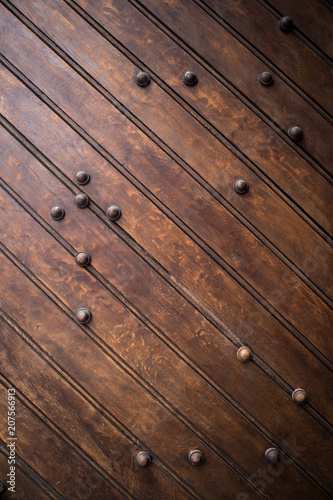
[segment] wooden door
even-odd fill
[[[1,67],[0,230],[1,435],[0,458],[3,499],[105,500],[122,498],[149,499],[248,499],[305,500],[332,498],[332,292],[332,73],[332,3],[325,0],[4,0],[0,2]]]

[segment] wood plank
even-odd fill
[[[129,109],[187,162],[200,176],[204,178],[238,210],[276,245],[289,255],[303,269],[303,242],[308,238],[302,237],[301,256],[295,252],[295,238],[291,244],[285,234],[297,234],[305,224],[296,217],[297,231],[290,226],[276,229],[285,218],[290,224],[295,218],[293,211],[284,206],[280,199],[263,183],[248,168],[184,110],[155,85],[145,98],[147,106],[141,104],[142,92],[132,82],[136,69],[133,65],[66,5],[55,0],[44,0],[43,7],[39,12],[27,2],[21,8],[61,47],[113,95]],[[229,92],[226,100],[231,119],[226,119],[226,105],[220,98],[222,86],[217,84],[207,72],[206,79],[211,82],[209,88],[197,87],[194,92],[186,90],[178,77],[185,65],[181,60],[181,66],[172,79],[176,91],[192,97],[191,105],[201,105],[200,112],[215,109],[217,125],[223,123],[224,131],[229,130],[232,143],[238,135],[239,116],[242,116],[242,128],[247,134],[246,143],[241,145],[246,155],[257,155],[255,159],[265,163],[264,168],[268,168],[275,175],[282,177],[282,185],[293,198],[297,189],[312,191],[295,198],[311,213],[311,205],[321,204],[318,222],[326,213],[328,218],[325,227],[331,232],[332,224],[328,209],[331,192],[331,186],[289,147],[255,116],[250,112],[248,127],[243,124],[244,106]],[[246,178],[251,185],[251,193],[245,197],[235,195],[231,185],[237,176]],[[139,12],[135,10],[127,13],[129,19],[134,19],[129,31],[135,33],[134,27],[146,19],[142,16],[138,19],[132,15]],[[325,140],[326,155],[328,165],[333,154],[333,144]],[[163,53],[171,48],[174,56],[174,48],[161,46],[157,36],[156,45]],[[257,134],[258,147],[253,147],[255,125],[259,127]],[[109,20],[112,26],[120,23],[118,18]],[[150,36],[151,24],[143,27]],[[156,109],[168,110],[163,115],[156,113]],[[119,18],[123,17],[124,8],[119,7]],[[141,50],[147,53],[145,40]],[[330,128],[325,128],[324,137],[329,133]],[[208,103],[205,96],[212,96]],[[267,213],[271,222],[267,225]],[[319,286],[325,287],[325,279]],[[157,58],[154,51],[150,57]],[[180,133],[183,141],[177,140]],[[122,42],[129,43],[125,37]],[[166,72],[170,73],[169,64]]]
[[[64,102],[64,93],[60,91],[61,106],[70,106],[70,112],[76,111],[75,119],[80,122],[114,155],[118,153],[118,160],[130,166],[135,175],[144,171],[145,176],[139,178],[165,198],[171,209],[182,208],[182,217],[191,222],[196,230],[200,229],[200,236],[210,242],[210,246],[256,290],[263,296],[297,329],[316,347],[323,352],[327,352],[326,332],[333,311],[310,291],[299,278],[294,275],[261,243],[223,207],[213,204],[214,200],[187,174],[175,164],[171,164],[173,172],[168,171],[157,150],[149,156],[151,142],[120,114],[116,114],[111,123],[109,114],[116,111],[109,103],[95,92],[85,95],[83,91],[84,81],[80,80],[82,102],[74,101],[78,94],[72,86],[75,95],[70,91],[72,80],[78,77],[66,66],[62,67],[61,78],[65,78],[66,71],[71,73],[70,79],[66,81],[67,95]],[[56,99],[55,95],[61,87],[60,81],[56,85],[55,74],[48,82],[52,99]],[[128,141],[125,150],[121,145],[125,131],[132,140]],[[202,295],[202,286],[197,280],[194,284],[191,276],[191,287],[198,286],[199,299]],[[183,186],[181,193],[174,191],[177,185]],[[90,107],[91,99],[95,99],[93,113]],[[44,79],[44,75],[52,73],[43,71],[38,77]],[[326,252],[323,259],[323,265],[329,260]],[[30,61],[25,70],[31,71],[32,65]],[[319,273],[320,267],[316,263],[314,271]],[[211,225],[207,223],[207,214],[210,214]],[[27,39],[22,47],[28,47],[29,43]],[[167,253],[162,257],[170,259],[171,255]],[[204,292],[204,305],[208,298]],[[137,144],[143,145],[139,152]],[[220,304],[220,294],[216,300]],[[86,114],[84,117],[84,107],[86,107]],[[306,258],[304,264],[309,265]],[[224,237],[227,230],[228,238]],[[148,171],[153,167],[153,173]],[[177,262],[171,262],[177,266]],[[328,293],[333,291],[329,288]]]
[[[287,119],[283,114],[284,107],[287,103],[286,96],[281,92],[281,101],[277,95],[275,100],[263,101],[260,96],[256,97],[257,87],[256,77],[262,70],[262,62],[218,23],[211,18],[206,12],[193,2],[189,8],[186,0],[168,0],[164,2],[153,0],[147,0],[144,5],[156,16],[162,19],[167,26],[233,83],[238,89],[246,95],[274,119],[278,117],[278,122],[281,126]],[[260,13],[261,21],[260,29],[255,30],[256,37],[254,41],[255,45],[262,43],[265,50],[265,55],[269,55],[273,63],[281,67],[299,87],[328,113],[333,114],[333,102],[331,90],[332,76],[332,69],[296,37],[292,32],[286,35],[278,28],[277,19],[256,2],[256,7],[252,11],[252,17]],[[265,32],[265,38],[261,39],[260,32]],[[303,115],[298,115],[299,120],[303,121]],[[315,72],[316,78],[309,77]],[[289,59],[288,53],[293,56]],[[284,85],[286,92],[288,87]]]
[[[18,258],[23,259],[27,244],[30,250],[29,267],[74,312],[81,305],[87,305],[83,300],[89,289],[89,306],[93,312],[93,320],[90,328],[127,362],[142,377],[176,408],[220,449],[252,476],[262,467],[262,451],[270,446],[270,441],[264,440],[259,432],[252,427],[209,386],[201,380],[169,350],[134,318],[129,316],[129,312],[121,308],[119,303],[88,275],[84,281],[80,277],[80,270],[74,267],[74,277],[72,267],[72,258],[52,242],[52,238],[46,234],[40,240],[36,224],[31,224],[23,213],[19,216],[29,237],[29,242],[18,226],[11,241],[9,235],[4,238],[4,242],[10,248],[14,246]],[[228,352],[223,367],[224,388],[229,392],[233,390],[235,377],[242,391],[250,392],[252,405],[258,408],[265,417],[264,425],[269,426],[270,417],[265,416],[269,409],[264,407],[264,402],[260,396],[264,393],[270,393],[274,402],[275,410],[271,417],[276,422],[277,415],[285,414],[280,423],[294,421],[296,427],[303,428],[305,421],[300,415],[294,404],[254,366],[249,380],[251,370],[243,370],[241,365],[237,361],[231,345],[226,343],[225,348]],[[291,464],[288,470],[290,482],[284,474],[284,482],[289,492],[295,488],[295,495],[304,494],[312,489],[314,485],[306,476],[298,481],[300,471]],[[62,264],[58,272],[49,265],[53,258],[45,252],[40,253],[41,240],[44,248],[52,248],[52,253],[56,253]],[[251,444],[244,450],[243,442],[239,438],[246,428]],[[51,186],[52,182],[34,168],[35,175],[46,185]],[[6,199],[6,210],[18,216],[18,208],[11,208],[12,200]],[[8,227],[12,227],[12,221],[7,219],[3,223]],[[287,493],[282,488],[280,494],[283,499]],[[267,490],[274,494],[275,490],[268,485]],[[322,431],[317,427],[316,440]],[[25,184],[27,180],[22,178],[21,183]],[[113,332],[112,340],[109,335],[109,331]],[[132,341],[128,345],[129,335]],[[301,494],[299,489],[301,485],[303,489]],[[78,285],[82,281],[81,290]],[[310,423],[312,430],[314,424]]]
[[[107,413],[111,414],[152,451],[153,456],[160,465],[164,464],[170,474],[171,470],[193,491],[208,498],[214,498],[214,491],[219,491],[223,488],[227,495],[232,495],[236,491],[243,491],[252,494],[252,488],[210,448],[195,434],[152,396],[113,360],[110,351],[103,350],[80,328],[69,318],[62,314],[60,309],[0,253],[4,282],[7,283],[7,294],[1,297],[1,306],[27,333],[61,368],[64,372],[68,373],[83,390],[94,397]],[[206,466],[199,468],[191,467],[186,458],[190,450],[200,448],[206,456]],[[25,308],[22,310],[20,297],[25,297]],[[89,363],[85,363],[82,371],[82,359],[89,359]],[[61,265],[61,261],[57,261],[55,256],[55,264]],[[172,452],[169,451],[172,442]],[[167,439],[160,438],[167,435]]]
[[[303,0],[301,9],[298,0],[269,0],[268,5],[273,6],[280,15],[287,15],[291,17],[297,29],[299,30],[318,47],[331,58],[333,58],[333,49],[332,10],[330,10],[319,1],[313,0]]]
[[[80,489],[85,489],[89,477],[94,473],[100,479],[96,498],[120,499],[125,498],[102,477],[96,473],[95,469],[87,464],[77,453],[43,422],[34,415],[26,406],[22,404],[18,396],[16,396],[16,426],[18,438],[16,442],[15,450],[18,457],[24,457],[24,461],[33,469],[64,499],[68,495],[71,500]],[[5,420],[0,419],[0,437],[7,442],[7,426]],[[7,390],[0,384],[0,398],[5,400],[7,396]],[[72,477],[75,470],[75,479]]]
[[[1,493],[1,500],[12,500],[16,497],[17,498],[21,498],[28,499],[29,497],[35,500],[41,500],[50,499],[52,500],[56,498],[53,494],[50,495],[46,492],[41,489],[36,483],[35,478],[30,478],[27,474],[23,472],[20,466],[21,465],[20,461],[15,464],[15,477],[16,475],[15,494],[7,489]],[[9,471],[8,458],[8,454],[5,454],[1,448],[0,453],[0,464],[1,478],[5,484],[7,479],[6,476]],[[7,487],[11,485],[6,484]]]
[[[263,121],[238,98],[215,78],[209,71],[181,48],[151,21],[126,0],[116,0],[110,10],[107,0],[98,0],[94,2],[79,0],[79,5],[111,35],[111,43],[114,37],[128,49],[129,58],[133,53],[138,59],[138,63],[148,67],[149,72],[163,80],[171,88],[203,116],[248,158],[273,179],[294,199],[297,195],[295,191],[309,188],[307,182],[300,182],[300,187],[295,181],[295,174],[299,180],[299,171],[319,179],[319,183],[323,182],[310,165],[282,138],[272,131],[271,126]],[[331,125],[302,100],[298,95],[294,94],[284,108],[284,128],[288,129],[291,122],[301,116],[305,128],[312,131],[302,140],[302,145],[327,171],[331,171],[331,159],[333,155],[332,141],[321,140],[331,134]],[[274,87],[263,88],[256,79],[257,91],[263,98],[280,102],[280,93],[288,96],[291,92],[286,91],[285,85],[277,74]],[[46,33],[50,32],[50,23],[46,24],[45,6],[42,12],[31,11],[25,4],[23,9],[26,15],[37,21]],[[186,68],[191,68],[199,77],[198,86],[189,89],[182,82],[180,77]],[[98,80],[104,82],[107,76],[94,70],[102,54],[100,49],[98,60],[88,66]],[[233,3],[230,13],[237,12],[238,4]],[[305,200],[304,196],[299,196],[298,203],[304,206]],[[221,10],[228,9],[228,4],[219,2]],[[72,40],[80,36],[79,31],[72,35]],[[82,63],[88,64],[89,56],[89,52]],[[65,51],[70,50],[70,39],[66,45]],[[137,36],[136,26],[140,26],[140,36]],[[124,28],[123,18],[126,18],[126,28]],[[261,71],[266,70],[265,65],[261,65]],[[70,3],[77,10],[76,4]]]
[[[16,333],[1,319],[2,343],[2,358],[10,359],[11,363],[4,363],[4,374],[13,382],[20,392],[27,395],[55,427],[64,431],[64,439],[70,440],[76,448],[83,450],[85,457],[93,463],[98,463],[105,476],[109,475],[122,485],[125,490],[125,495],[137,498],[150,498],[152,486],[157,488],[162,498],[193,498],[191,494],[183,490],[177,482],[160,467],[155,464],[145,472],[134,465],[134,459],[137,453],[141,450],[140,443],[135,441],[131,435],[126,435],[117,422],[112,422],[108,416],[97,407],[93,397],[88,401],[78,387],[74,388],[69,378],[66,379],[57,366],[53,366],[29,346],[20,335]],[[95,483],[101,483],[100,473],[96,472],[91,472],[96,479]],[[23,359],[25,370],[20,369]],[[65,400],[71,403],[64,405]]]
[[[205,433],[209,432],[210,425],[213,433],[209,437],[225,450],[226,444],[231,437],[227,438],[223,433],[219,435],[222,431],[217,431],[218,423],[222,421],[222,415],[220,412],[215,415],[212,414],[208,407],[205,415],[205,402],[198,403],[198,394],[203,393],[208,399],[209,405],[214,401],[214,408],[218,408],[221,402],[215,399],[211,391],[199,387],[196,379],[187,375],[180,375],[179,378],[183,384],[185,380],[191,380],[188,387],[185,388],[186,391],[184,395],[180,389],[176,390],[175,388],[178,387],[176,379],[173,382],[172,372],[180,374],[184,371],[180,364],[175,362],[174,368],[169,354],[163,354],[163,350],[161,346],[153,347],[155,343],[150,337],[148,339],[146,333],[140,337],[137,331],[138,341],[139,345],[143,343],[143,357],[146,349],[146,345],[143,339],[150,345],[154,352],[159,353],[159,358],[167,360],[170,365],[171,374],[163,365],[162,374],[154,373],[154,363],[152,366],[151,361],[140,358],[139,366],[142,366],[140,373],[145,377],[152,377],[152,379],[148,378],[148,382],[153,382],[160,390],[165,391],[164,397],[171,391],[170,384],[174,387],[175,394],[175,399],[171,400],[172,404],[178,406],[180,411],[185,411],[185,414],[188,414],[190,419],[193,420],[192,414],[196,411],[190,404],[193,397],[193,388],[198,387],[194,392],[196,399],[196,403],[201,409],[198,418],[200,420],[194,420],[196,426],[202,427]],[[316,428],[319,431],[313,434],[313,427],[314,423],[303,412],[299,412],[299,408],[294,405],[290,399],[281,397],[280,391],[278,391],[272,386],[267,385],[258,371],[253,366],[253,376],[248,381],[249,400],[253,399],[252,403],[254,408],[257,408],[257,414],[261,415],[261,420],[265,414],[264,425],[268,425],[267,419],[273,419],[276,430],[281,426],[282,435],[279,435],[280,441],[285,440],[290,441],[289,428],[286,424],[286,420],[295,422],[295,429],[293,429],[294,438],[297,434],[296,428],[300,430],[300,434],[297,438],[304,442],[315,437],[315,441],[318,445],[318,440],[323,431],[320,426]],[[29,266],[33,266],[34,273],[40,268],[44,269],[42,276],[43,281],[53,279],[48,278],[51,274],[48,263],[53,262],[52,255],[45,255],[45,262],[38,253],[38,247],[32,243],[33,239],[37,242],[41,243],[41,238],[36,235],[33,227],[30,226],[24,213],[20,213],[19,219],[24,223],[24,227],[29,227],[28,234],[31,234],[32,241],[25,241],[28,246],[31,250],[31,255],[36,255],[36,260],[30,257]],[[234,384],[234,377],[249,377],[249,370],[243,372],[243,368],[236,365],[234,356],[231,357],[232,369],[228,368],[228,357],[225,353],[225,370],[218,375],[223,379],[228,378],[227,373],[230,373],[230,381],[225,383],[229,384],[230,389]],[[64,287],[64,276],[71,276],[70,268],[71,262],[67,260],[67,269],[61,252],[57,249],[55,253],[61,261],[61,265],[57,266],[61,271],[59,277],[55,276],[52,288],[56,287],[57,293],[63,294],[62,290]],[[76,272],[78,276],[70,278],[68,285],[64,288],[68,288],[68,296],[65,301],[70,301],[69,295],[73,295],[71,307],[74,311],[79,305],[75,306],[77,289],[77,284],[84,279],[78,275],[83,270],[76,268]],[[101,291],[95,287],[91,280],[87,281],[88,277],[87,275],[82,284],[82,291],[77,297],[85,297],[87,290],[92,291],[92,296],[97,296],[97,304],[100,302],[103,304],[107,303],[106,299],[101,295]],[[34,169],[36,178],[42,179],[40,185],[33,184],[40,193],[40,199],[44,198],[43,193],[43,186],[52,186],[51,191],[55,190],[61,194],[61,189],[57,188],[54,181],[53,182],[42,174],[42,172]],[[181,312],[182,319],[178,320],[174,313],[171,314],[170,307],[165,315],[168,322],[171,323],[171,316],[173,319],[175,329],[181,323],[189,324],[190,320],[185,319],[185,307],[180,300],[178,308]],[[7,236],[5,240],[12,248],[14,243],[22,240],[22,236],[19,231],[19,227],[14,230],[6,229]],[[110,321],[110,314],[107,321],[102,323],[97,329],[98,333],[103,336],[106,341],[110,342],[108,335],[102,332],[108,331],[108,325]],[[263,389],[265,393],[274,394],[274,398],[275,402],[273,406],[275,409],[273,414],[271,409],[272,405],[272,401],[267,401],[268,408],[263,407],[264,402],[262,398]],[[127,274],[126,270],[128,263],[123,260],[122,265],[123,273],[127,282],[129,274],[131,277],[131,287],[137,288],[137,283],[134,279],[134,273]],[[164,292],[160,285],[155,286],[153,277],[149,276],[149,281],[153,294],[157,288],[160,297],[166,297],[168,294]],[[78,228],[81,211],[76,215],[77,210],[74,209],[74,213],[69,212],[66,217],[68,222],[69,218],[73,219],[73,222]],[[13,203],[8,196],[5,196],[5,202],[8,212],[10,209],[14,217],[17,216],[17,208],[11,210],[10,207]],[[15,228],[14,220],[8,219],[4,219],[3,231],[7,228]],[[120,323],[122,323],[122,318],[115,307],[107,304],[111,310],[115,312],[115,316]],[[164,314],[163,304],[162,300],[158,300],[158,313],[160,316]],[[202,335],[197,354],[197,358],[202,357],[203,353]],[[22,248],[16,247],[19,254],[20,258],[24,258],[26,244]],[[145,292],[146,301],[151,302],[153,307],[157,307],[157,300],[150,299]],[[249,463],[245,453],[240,448],[239,452],[244,454],[244,457],[237,456],[237,461],[245,460]],[[130,356],[129,347],[124,345],[122,355]],[[237,447],[233,441],[230,442],[231,448],[231,453],[237,453]],[[55,247],[46,240],[42,246],[44,249]],[[102,321],[103,313],[101,310],[99,313],[97,305],[97,321]],[[29,170],[34,167],[31,161],[21,160],[21,164],[29,164]],[[229,424],[225,427],[221,427],[226,429],[231,430],[231,421],[236,421],[236,416],[229,420]],[[127,335],[125,331],[118,347],[127,340]],[[239,388],[240,393],[245,393],[244,389],[245,378],[244,383],[239,384]],[[137,356],[141,352],[138,346],[132,346]],[[250,463],[254,464],[253,455],[253,447],[251,447],[250,459]],[[125,320],[126,327],[133,331],[133,324],[128,324],[128,320]],[[144,275],[148,277],[148,272],[143,270],[139,269],[139,275]],[[21,184],[26,186],[27,179],[21,178]],[[323,435],[323,443],[327,443],[327,437],[325,432]],[[283,408],[285,408],[285,418],[281,419]],[[212,353],[211,349],[207,364],[211,361]],[[111,344],[113,349],[116,348],[113,340]],[[118,335],[121,336],[119,329],[116,325],[116,331],[118,330]],[[95,223],[94,228],[95,237],[97,236]],[[309,432],[304,431],[309,424]],[[313,448],[309,446],[306,446],[307,451]],[[266,412],[271,413],[269,417],[266,417]],[[313,460],[313,451],[311,451],[311,460]],[[86,212],[84,216],[85,221],[88,214]],[[183,336],[183,328],[179,336]],[[156,367],[157,369],[160,365],[160,360]],[[114,247],[115,242],[113,239],[112,246]],[[75,286],[75,293],[71,292]],[[124,251],[121,254],[124,260]],[[98,235],[98,240],[103,237]],[[211,366],[211,371],[216,369]],[[134,262],[136,268],[139,266]],[[134,336],[132,342],[136,341]],[[217,419],[215,425],[212,423]],[[108,247],[107,242],[104,247]],[[70,283],[75,283],[71,287]],[[236,432],[237,437],[240,432]],[[276,421],[280,422],[279,426]],[[55,252],[53,248],[52,254]],[[97,293],[93,293],[96,289]],[[9,239],[12,238],[12,243]],[[323,456],[321,451],[320,456]],[[228,350],[230,352],[230,345]],[[214,352],[216,356],[215,347]],[[137,363],[135,367],[137,370]],[[184,406],[186,402],[186,409]],[[240,427],[242,425],[240,420]],[[10,235],[12,231],[12,237]],[[133,261],[133,258],[129,260]],[[191,317],[189,313],[188,317]],[[202,422],[200,419],[204,419]]]
[[[181,250],[183,235],[168,223],[163,215],[156,208],[151,216],[152,206],[144,202],[145,199],[80,138],[50,113],[43,114],[40,106],[40,114],[43,118],[41,124],[35,130],[32,125],[40,123],[26,114],[14,120],[41,149],[51,154],[51,158],[73,178],[78,168],[86,168],[93,175],[93,181],[86,186],[88,194],[96,201],[105,200],[105,204],[116,201],[110,198],[110,185],[117,194],[117,201],[125,210],[126,215],[119,220],[122,227],[131,233],[133,228],[137,228],[135,235],[139,239],[141,232],[143,239],[139,242],[146,246],[145,240],[156,242],[158,259],[164,257],[159,248],[167,243],[168,255],[176,244],[175,257],[172,261],[172,270],[187,287],[193,280],[192,273],[184,273],[182,266],[184,261],[188,270],[199,258],[198,267],[203,270],[199,275],[198,285],[194,291],[221,318],[220,327],[223,331],[226,324],[241,342],[249,343],[255,352],[293,387],[304,384],[311,394],[311,400],[318,410],[332,421],[330,406],[325,404],[326,391],[320,383],[323,375],[323,367],[306,349],[302,343],[298,344],[278,322],[243,291],[241,287],[236,287],[228,275],[219,269],[214,270],[215,263],[193,248],[193,243],[188,239],[185,246],[186,252]],[[157,279],[149,267],[144,265],[131,251],[127,259],[133,277],[138,276],[137,289],[130,287],[120,279],[117,285],[123,294],[129,297],[131,302],[160,328],[170,331],[170,325],[167,317],[159,315],[155,305],[156,298],[153,293],[149,302],[143,300],[148,292],[146,288],[140,281],[140,276],[149,276],[152,282]],[[54,203],[62,202],[69,194],[63,193],[64,199],[49,198],[47,202],[39,200],[38,191],[31,198],[34,207],[47,221],[49,208]],[[11,88],[14,103],[29,102],[29,109],[32,108],[33,99],[29,93],[20,96],[22,89],[18,92]],[[188,340],[192,339],[194,331],[200,331],[190,312],[188,318]],[[128,249],[121,242],[114,257],[128,254]],[[164,296],[169,298],[170,292],[164,287],[164,281],[158,280],[155,285],[158,289],[162,288]],[[183,310],[184,305],[180,306],[177,298],[176,305],[169,304],[176,318],[178,314],[177,309]],[[63,236],[72,238],[72,232],[76,232],[77,227],[73,223],[71,227]],[[59,142],[61,136],[68,138],[67,146]],[[105,241],[105,230],[101,228],[100,235],[101,241]],[[286,354],[278,360],[277,352],[281,349]],[[66,206],[71,207],[73,203],[72,198],[67,198]],[[79,166],[77,166],[77,151],[81,151]],[[172,228],[172,238],[166,241],[166,236]],[[207,351],[207,367],[210,363],[211,354]],[[178,322],[172,334],[178,335]],[[293,352],[298,352],[298,359],[296,363]],[[56,224],[56,228],[62,232],[62,226]],[[211,291],[208,296],[205,292],[208,286]],[[84,224],[82,231],[82,236],[87,230]],[[150,233],[148,223],[153,222]],[[65,132],[61,132],[61,127],[65,127]],[[79,246],[85,245],[83,239]],[[272,344],[272,336],[276,340]],[[222,346],[220,356],[224,352]],[[105,268],[110,272],[109,265]],[[207,325],[201,330],[206,331]],[[235,303],[235,296],[239,302]]]

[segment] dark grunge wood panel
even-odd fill
[[[242,0],[0,0],[0,143],[0,335],[1,343],[0,498],[16,500],[57,499],[75,500],[142,499],[329,499],[333,494],[332,263],[332,38],[332,13],[325,1]],[[15,446],[9,447],[8,389],[15,389]],[[10,491],[7,475],[15,449],[15,492]],[[121,217],[111,221],[106,212],[111,204],[120,207]],[[88,252],[91,262],[82,268],[75,259],[79,252]],[[291,31],[283,31],[278,24],[283,15],[292,17]],[[182,77],[187,70],[197,75],[196,85],[186,85]],[[146,72],[150,79],[148,86],[137,86],[138,71]],[[66,215],[56,221],[49,211],[59,205]],[[80,185],[76,173],[88,171],[90,182]],[[248,189],[238,194],[233,184],[243,178]],[[260,84],[259,74],[269,72],[272,85]],[[91,312],[85,324],[76,313],[83,308]],[[139,452],[146,452],[148,466],[138,466]],[[74,201],[79,193],[89,202],[83,209]],[[197,449],[200,465],[191,464],[190,453]],[[273,447],[276,461],[271,463],[264,454]],[[290,128],[300,127],[304,136],[294,138]],[[295,401],[295,389],[300,389],[305,401]],[[249,356],[245,363],[238,349]]]

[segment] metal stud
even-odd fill
[[[147,467],[151,464],[152,460],[152,458],[149,454],[149,453],[142,451],[137,454],[135,458],[135,464],[139,467],[143,468]]]
[[[299,126],[293,125],[288,130],[288,134],[289,138],[296,142],[301,140],[302,139],[304,135],[303,131]]]
[[[82,185],[86,185],[90,180],[90,176],[88,172],[82,170],[82,171],[77,172],[76,176],[76,180],[78,184]]]
[[[246,193],[249,189],[249,185],[247,181],[241,178],[237,179],[236,179],[233,184],[233,187],[236,193],[241,194],[242,194]]]
[[[92,316],[90,311],[86,308],[80,308],[76,313],[76,320],[82,324],[86,324],[90,321]]]
[[[274,77],[273,76],[270,72],[266,71],[262,72],[261,72],[258,77],[260,84],[264,86],[268,86],[272,85],[274,81]]]
[[[119,219],[121,215],[121,211],[119,207],[116,205],[112,205],[108,207],[106,211],[106,215],[110,220],[115,221]]]
[[[138,86],[144,87],[148,86],[150,82],[150,78],[148,74],[145,72],[140,71],[136,76],[136,82]]]
[[[278,25],[281,31],[286,32],[290,32],[293,28],[294,26],[292,18],[288,16],[285,16],[279,19]]]
[[[62,207],[58,206],[55,206],[51,208],[49,213],[50,213],[51,218],[57,221],[63,219],[65,215],[65,211]]]
[[[240,362],[245,363],[250,362],[253,356],[252,351],[249,347],[243,346],[244,347],[240,347],[237,352],[237,357]]]
[[[186,85],[191,86],[195,85],[197,83],[198,79],[196,75],[193,71],[186,71],[182,76],[182,80]]]
[[[205,456],[203,452],[200,450],[197,449],[193,450],[189,453],[188,458],[189,463],[193,466],[199,466],[203,464],[205,460]]]
[[[304,404],[307,400],[307,394],[305,390],[301,388],[298,388],[293,391],[292,396],[293,401],[298,404]]]
[[[0,493],[1,493],[5,490],[5,486],[4,482],[0,479]]]
[[[265,451],[265,458],[267,462],[271,465],[276,465],[280,458],[280,454],[278,449],[276,448],[270,448]]]
[[[81,267],[85,267],[89,265],[91,260],[90,255],[86,252],[80,252],[76,254],[75,259],[76,263]]]
[[[75,196],[74,201],[75,205],[79,208],[83,208],[82,209],[88,206],[89,202],[89,200],[88,196],[84,193],[80,193]]]

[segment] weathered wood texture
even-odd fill
[[[0,476],[5,482],[8,469],[7,388],[16,388],[17,493],[3,492],[7,500],[49,498],[109,500],[114,498],[185,499],[327,499],[333,495],[331,467],[333,461],[332,286],[332,121],[331,12],[322,4],[308,0],[304,9],[296,2],[196,0],[95,0],[1,0],[0,5],[1,144],[0,153],[0,364],[0,395],[3,412],[0,425]],[[281,15],[293,15],[296,28],[285,34],[276,25]],[[198,448],[206,455],[204,464],[195,468],[188,463],[188,452]],[[298,143],[291,142],[286,131],[292,125],[302,126],[305,137]],[[245,344],[253,350],[252,362],[240,363],[236,350]],[[143,450],[152,456],[151,466],[141,469],[135,463],[136,454]],[[232,187],[236,178],[246,178],[250,187],[248,193],[239,196]],[[281,460],[274,466],[265,461],[265,449],[278,447]],[[74,317],[80,307],[88,307],[93,319],[85,326]],[[307,391],[308,401],[300,406],[291,399],[293,390],[300,387]],[[74,196],[82,191],[90,197],[89,207],[80,210],[74,203]],[[139,70],[147,71],[152,79],[147,87],[137,87],[135,77]],[[275,79],[271,87],[259,85],[258,73],[271,70]],[[114,223],[104,213],[111,204],[119,205],[123,215]],[[198,84],[185,86],[180,77],[188,69],[198,74]],[[89,252],[91,265],[81,269],[74,261],[79,251]],[[65,208],[65,218],[56,222],[48,213],[55,204]],[[92,177],[86,186],[78,186],[75,173],[85,169]]]

